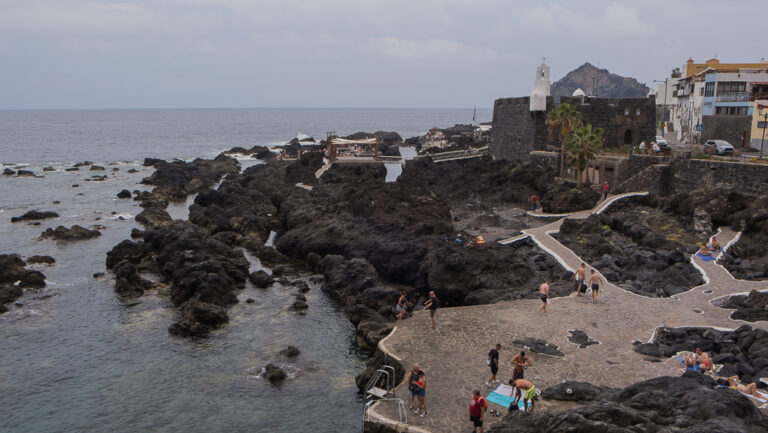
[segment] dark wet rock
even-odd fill
[[[68,172],[79,171],[79,168],[77,167],[68,167],[70,168],[65,168],[64,171]]]
[[[393,156],[400,156],[399,147],[403,142],[402,137],[397,132],[391,131],[377,131],[373,133],[365,132],[358,132],[342,138],[356,140],[376,137],[380,141],[378,149],[380,155]]]
[[[293,302],[293,303],[290,308],[291,310],[298,311],[302,311],[307,309],[308,305],[306,301],[303,301],[299,299],[298,299]]]
[[[21,216],[17,217],[12,217],[11,222],[29,221],[34,220],[39,220],[59,217],[58,213],[50,211],[44,211],[32,210],[27,212]]]
[[[125,189],[123,189],[116,195],[118,198],[125,199],[131,198],[131,192]]]
[[[48,239],[53,239],[59,241],[76,241],[92,239],[101,235],[101,232],[97,230],[91,230],[78,225],[74,225],[70,228],[63,226],[59,226],[54,229],[48,228],[41,234],[41,238]]]
[[[55,263],[55,259],[53,257],[49,256],[38,255],[34,255],[26,259],[27,264],[47,264],[49,265]]]
[[[568,341],[574,344],[576,344],[582,349],[591,345],[599,344],[599,342],[595,340],[588,336],[585,332],[581,330],[576,329],[567,331],[571,334],[568,338]]]
[[[146,208],[134,218],[139,223],[143,225],[147,228],[160,225],[164,225],[169,223],[173,220],[168,213],[168,212],[162,209],[153,207]]]
[[[597,386],[586,382],[579,382],[567,381],[547,388],[542,394],[542,399],[563,401],[582,402],[588,402],[603,399],[609,399],[617,394],[617,390],[601,386]]]
[[[176,322],[169,327],[169,332],[174,335],[185,337],[194,338],[205,337],[213,330],[218,328],[227,323],[229,319],[225,308],[217,305],[207,304],[202,303],[198,304],[193,304],[189,303],[183,307]]]
[[[768,306],[768,292],[761,292],[753,289],[748,295],[735,295],[724,299],[717,305],[723,308],[732,309],[736,309],[730,317],[735,320],[743,320],[753,322],[764,320],[768,322],[768,309],[765,307]]]
[[[666,358],[674,356],[682,351],[694,352],[697,347],[709,353],[715,363],[724,365],[718,373],[722,376],[739,374],[743,383],[756,382],[759,378],[765,362],[768,357],[768,331],[760,329],[754,329],[747,325],[743,325],[734,331],[723,331],[711,328],[674,328],[662,327],[657,329],[654,339],[651,343],[639,344],[635,346],[635,351],[647,355]]]
[[[97,272],[93,274],[93,278],[102,278],[105,274],[102,272]]]
[[[148,167],[154,167],[165,164],[167,162],[166,161],[162,159],[154,158],[146,157],[148,158],[145,158],[142,165]]]
[[[600,271],[603,276],[613,283],[638,294],[654,297],[668,297],[688,290],[704,283],[701,273],[692,265],[682,251],[683,245],[654,232],[652,228],[636,220],[630,212],[618,211],[590,216],[584,220],[570,219],[564,220],[559,231],[555,236],[558,240]],[[611,230],[606,236],[606,228]]]
[[[564,213],[593,208],[601,198],[599,193],[589,186],[585,185],[578,189],[573,182],[560,181],[546,191],[546,192],[541,198],[541,206],[543,211],[549,213]]]
[[[548,343],[544,340],[527,337],[519,339],[515,339],[512,344],[523,346],[529,348],[530,352],[539,353],[555,356],[565,356],[559,349],[557,345]]]
[[[12,176],[16,174],[16,172],[15,171],[8,168],[4,168],[2,174],[8,176]]]
[[[23,295],[23,288],[41,288],[45,287],[45,277],[40,271],[25,269],[26,262],[17,254],[0,254],[0,307],[3,307],[0,312],[4,312],[8,310],[4,305],[11,303]]]
[[[94,175],[89,178],[85,179],[85,181],[90,182],[100,181],[104,181],[108,179],[108,176],[106,175]]]
[[[247,303],[245,304],[253,304],[257,302],[252,298],[247,298],[245,302]]]
[[[277,155],[268,148],[268,147],[256,145],[249,149],[246,149],[242,147],[236,147],[224,152],[224,154],[229,155],[235,154],[250,155],[255,158],[264,160],[273,158]]]
[[[72,188],[77,188],[81,186],[78,184],[74,184],[73,183]]]
[[[56,170],[53,167],[47,166],[42,169],[45,172],[52,172]]]
[[[310,291],[310,287],[305,281],[301,281],[295,284],[296,289],[297,288],[299,293],[306,293]]]
[[[489,429],[489,433],[542,432],[562,433],[569,432],[659,432],[674,431],[697,432],[734,432],[755,433],[768,431],[768,417],[764,416],[749,399],[737,391],[725,388],[714,389],[714,380],[695,373],[677,377],[660,377],[633,384],[615,394],[594,400],[575,408],[554,412],[524,413],[520,411],[513,411]]]
[[[289,358],[297,357],[300,353],[300,351],[297,347],[290,345],[285,349],[282,350],[278,353],[282,356]]]
[[[105,170],[105,168],[101,166],[93,165],[90,167],[90,171],[101,171]]]
[[[138,228],[133,228],[131,231],[130,236],[132,239],[136,239],[143,238],[146,232],[142,230],[136,229]]]
[[[115,273],[116,278],[122,276],[125,284],[121,286],[116,283],[116,291],[123,296],[140,296],[150,283],[140,278],[140,272],[151,272],[162,276],[169,285],[171,302],[180,309],[179,318],[169,331],[177,335],[192,337],[202,337],[226,322],[226,308],[238,302],[235,292],[243,288],[248,275],[248,262],[241,252],[211,237],[205,230],[186,221],[174,221],[166,225],[160,225],[149,228],[144,235],[142,242],[124,241],[113,248],[107,255],[107,268]]]
[[[273,364],[267,364],[264,368],[264,376],[268,381],[274,385],[278,384],[285,380],[288,377],[285,371],[281,368]]]
[[[94,163],[91,162],[86,160],[87,161],[80,162],[73,165],[73,167],[77,167],[76,168],[88,166]]]
[[[236,159],[224,155],[220,155],[212,160],[196,159],[189,163],[181,161],[168,162],[154,162],[156,169],[152,175],[143,179],[140,183],[154,186],[152,193],[154,197],[173,202],[184,200],[187,196],[204,190],[211,187],[224,175],[231,173],[238,173],[239,165]]]
[[[254,272],[249,275],[249,279],[254,286],[258,288],[266,288],[273,284],[274,280],[270,274],[263,270],[259,270]]]
[[[129,173],[135,173],[139,172],[139,170],[134,168],[132,168],[126,171]]]
[[[16,174],[20,177],[33,177],[35,176],[34,172],[27,170],[18,170]]]

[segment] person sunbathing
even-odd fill
[[[722,249],[720,245],[719,240],[715,237],[712,238],[711,246],[709,247],[711,251],[716,252],[720,252]]]
[[[737,390],[745,394],[753,396],[761,399],[765,398],[757,392],[757,383],[751,383],[747,385],[742,384],[739,379],[738,375],[728,377],[729,387]]]
[[[709,248],[706,243],[704,243],[699,250],[698,253],[701,256],[711,256],[711,252]]]
[[[695,355],[694,355],[696,363],[698,364],[699,370],[703,373],[705,373],[712,370],[714,365],[712,360],[707,353],[701,350],[701,348],[696,348]]]

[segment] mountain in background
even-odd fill
[[[606,69],[600,69],[589,63],[585,63],[576,69],[570,72],[562,78],[551,85],[551,96],[571,96],[576,89],[581,88],[585,94],[589,95],[593,94],[593,77],[595,88],[594,94],[598,97],[614,98],[621,97],[646,97],[650,89],[642,83],[633,78],[628,77],[624,77],[611,73]]]

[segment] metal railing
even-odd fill
[[[736,92],[732,93],[722,94],[716,96],[716,102],[745,102],[750,100],[750,94],[747,92]]]
[[[371,400],[366,402],[363,414],[362,421],[362,432],[365,433],[365,423],[370,421],[369,412],[370,407],[374,404],[381,401],[390,402],[395,402],[398,407],[398,417],[399,423],[403,424],[407,424],[408,421],[407,416],[407,411],[405,406],[405,402],[399,398],[382,398],[384,399]]]

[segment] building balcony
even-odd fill
[[[747,92],[735,92],[737,93],[722,94],[716,96],[716,102],[746,102],[750,100],[750,94]]]

